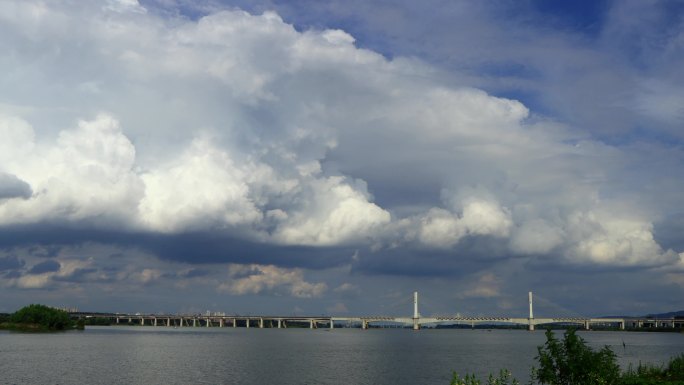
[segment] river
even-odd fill
[[[535,364],[536,347],[545,341],[544,331],[529,332],[521,330],[438,330],[374,329],[364,331],[359,329],[285,329],[120,327],[89,327],[84,331],[43,334],[29,334],[0,332],[0,384],[399,384],[449,384],[452,370],[462,373],[474,373],[483,376],[507,367],[524,383],[529,377],[530,368]],[[684,334],[672,333],[610,332],[591,331],[578,333],[593,347],[610,346],[617,355],[621,367],[641,362],[663,363],[676,354],[684,353]]]

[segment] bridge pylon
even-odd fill
[[[534,323],[533,308],[533,295],[532,291],[529,291],[528,295],[529,299],[529,311],[528,326],[528,330],[530,331],[534,331],[535,329]]]
[[[420,328],[419,320],[420,316],[418,310],[418,291],[414,292],[414,304],[413,325],[413,330],[419,330]]]

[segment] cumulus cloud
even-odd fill
[[[195,20],[180,17],[170,20],[145,10],[134,0],[121,0],[98,4],[4,2],[0,7],[0,48],[16,47],[12,61],[0,61],[0,71],[7,74],[0,95],[11,103],[0,109],[0,226],[69,224],[69,228],[140,234],[180,235],[205,232],[270,246],[277,255],[278,247],[371,248],[370,256],[399,248],[443,250],[444,255],[471,258],[458,247],[466,244],[502,246],[497,255],[533,256],[561,262],[625,266],[654,266],[673,263],[673,251],[663,249],[654,238],[653,224],[663,209],[639,179],[652,164],[649,150],[631,151],[582,136],[574,129],[537,117],[520,101],[494,96],[476,88],[449,86],[438,71],[418,60],[398,57],[390,60],[373,51],[358,48],[353,37],[342,30],[297,30],[272,11],[257,15],[237,10],[213,12]],[[221,289],[238,294],[262,292],[279,288],[296,297],[320,296],[326,285],[305,282],[302,271],[267,265],[242,265],[230,269],[234,279]],[[682,186],[670,173],[649,173],[654,183],[670,183],[669,191],[679,191]],[[135,275],[141,284],[161,279],[160,271],[150,268]],[[643,167],[638,175],[630,173],[631,166]],[[669,201],[682,203],[674,194]],[[675,150],[668,159],[679,159]],[[193,261],[193,252],[182,258]]]
[[[25,199],[29,198],[32,194],[32,190],[29,184],[13,175],[5,173],[0,172],[0,200],[4,199],[15,198],[21,198]]]
[[[229,275],[232,279],[228,282],[221,284],[218,288],[219,291],[226,291],[232,294],[238,295],[268,293],[283,294],[303,298],[317,297],[323,294],[327,289],[326,283],[311,283],[304,280],[302,269],[289,269],[281,268],[271,265],[242,265],[232,264],[229,269]]]
[[[145,186],[145,196],[140,202],[141,220],[150,228],[164,232],[209,227],[213,224],[223,225],[248,224],[260,221],[262,214],[249,197],[249,187],[245,181],[248,171],[238,168],[227,153],[216,148],[211,144],[209,138],[198,138],[192,142],[187,150],[170,164],[151,171],[141,176]]]
[[[355,186],[348,183],[341,177],[331,177],[323,179],[315,180],[310,182],[309,198],[303,203],[302,208],[283,220],[283,224],[275,234],[276,239],[287,244],[332,245],[344,242],[363,240],[363,236],[369,236],[380,227],[390,222],[390,214],[380,207],[370,202],[370,198],[366,190],[365,183],[357,182]]]
[[[0,205],[0,224],[32,223],[54,219],[72,221],[90,220],[123,221],[132,214],[143,191],[141,182],[132,169],[135,158],[135,150],[132,144],[122,133],[118,122],[108,115],[101,115],[92,121],[80,121],[77,128],[60,131],[55,143],[37,145],[32,141],[24,145],[14,157],[6,160],[5,166],[8,171],[20,174],[36,191],[30,199],[7,201]],[[15,118],[11,126],[21,134],[13,136],[11,140],[23,141],[34,136],[31,126]]]
[[[512,222],[506,209],[493,202],[483,201],[474,199],[465,204],[459,216],[447,210],[436,208],[431,209],[420,221],[419,239],[424,244],[437,247],[449,247],[455,245],[462,237],[470,235],[478,235],[498,237],[508,237]]]

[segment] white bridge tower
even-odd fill
[[[531,290],[529,293],[529,311],[528,326],[528,330],[530,331],[534,331],[534,325],[533,320],[534,322],[533,309],[533,294]]]
[[[419,330],[420,326],[419,324],[419,320],[420,316],[418,310],[418,291],[414,292],[414,304],[413,325],[413,329],[415,330]]]

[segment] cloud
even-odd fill
[[[517,253],[529,255],[546,255],[563,242],[564,235],[563,230],[542,219],[534,219],[520,224],[513,232],[511,239],[511,250]]]
[[[451,247],[458,243],[461,238],[470,235],[478,235],[500,237],[505,237],[509,235],[511,224],[510,213],[504,208],[499,207],[497,203],[474,199],[465,204],[460,215],[455,215],[448,210],[433,208],[425,216],[420,219],[419,239],[423,244],[439,247]]]
[[[105,9],[123,13],[128,12],[142,13],[146,13],[146,9],[140,5],[137,0],[107,0],[107,6],[105,6]]]
[[[229,282],[224,283],[219,286],[219,291],[226,291],[234,295],[257,294],[266,292],[278,294],[284,294],[296,297],[304,298],[317,297],[323,294],[327,289],[326,283],[312,283],[304,281],[302,269],[287,269],[281,268],[271,265],[240,265],[232,264],[229,269],[229,276],[233,279]]]
[[[470,288],[459,294],[459,298],[496,298],[501,296],[501,284],[500,279],[493,274],[488,273],[479,277],[476,282],[470,285]]]
[[[0,172],[0,200],[4,199],[15,198],[21,198],[25,199],[29,198],[32,194],[32,190],[29,184],[13,175]]]
[[[145,187],[145,197],[139,202],[141,220],[151,229],[166,232],[227,225],[250,224],[261,220],[262,214],[249,198],[249,187],[245,180],[249,169],[242,170],[235,166],[229,155],[212,145],[209,138],[198,138],[191,143],[189,149],[171,164],[163,166],[159,169],[148,172],[141,177]]]
[[[10,172],[18,172],[37,192],[29,199],[8,201],[0,205],[0,224],[33,223],[52,220],[101,222],[102,226],[123,221],[132,214],[143,191],[143,186],[132,170],[135,157],[135,150],[132,144],[122,133],[118,122],[109,116],[101,115],[92,121],[80,121],[77,128],[64,130],[59,133],[56,143],[47,146],[31,144],[24,149],[22,158],[7,159],[6,166]],[[33,137],[32,128],[20,121],[14,120],[24,134],[12,138],[18,140]]]
[[[23,268],[25,264],[25,261],[21,259],[14,255],[7,255],[9,256],[0,257],[0,271],[14,270]]]
[[[327,308],[327,311],[332,314],[348,313],[349,311],[347,307],[344,303],[339,302],[334,305]]]
[[[369,202],[369,198],[364,182],[356,181],[356,186],[348,183],[341,177],[331,177],[323,180],[312,181],[310,193],[311,198],[304,201],[305,205],[293,215],[283,219],[284,224],[275,235],[276,239],[286,244],[325,245],[333,245],[345,242],[363,240],[363,237],[369,237],[382,226],[390,222],[390,214],[378,206]]]
[[[34,275],[52,272],[60,271],[61,265],[59,262],[52,260],[48,260],[34,265],[30,270],[29,268],[28,274],[32,274]]]
[[[655,267],[674,263],[674,251],[659,243],[654,225],[670,207],[681,207],[681,150],[635,144],[625,147],[591,136],[592,126],[577,126],[540,116],[521,102],[477,89],[478,81],[458,83],[450,76],[419,59],[384,55],[361,47],[353,35],[341,30],[297,29],[272,11],[257,15],[238,10],[214,11],[197,18],[165,18],[159,12],[145,12],[136,1],[111,1],[106,4],[3,2],[0,47],[16,47],[12,62],[0,62],[3,77],[0,136],[0,223],[5,233],[2,244],[10,246],[29,241],[46,245],[92,241],[138,247],[167,260],[195,263],[230,262],[254,268],[254,273],[222,288],[234,293],[258,293],[279,288],[296,296],[317,296],[325,290],[304,280],[300,269],[279,271],[291,281],[275,281],[276,269],[330,267],[353,262],[353,268],[385,273],[434,274],[458,271],[455,260],[473,270],[477,260],[532,258],[548,263],[610,267]],[[541,41],[544,48],[561,41],[564,54],[533,67],[544,74],[559,61],[570,68],[599,67],[605,58],[554,33]],[[676,100],[676,91],[657,81],[638,83],[651,92],[639,100],[644,116],[658,104],[670,112],[667,121],[677,121],[677,112],[657,100]],[[165,274],[155,266],[129,270],[126,276],[139,283],[158,282]],[[507,60],[533,58],[537,49],[527,47],[519,53],[494,52]],[[492,32],[494,42],[506,41],[492,23],[477,27]],[[467,6],[477,17],[490,18],[486,8]],[[362,250],[363,260],[348,262],[349,250]],[[585,90],[571,90],[560,99],[580,98]],[[599,70],[582,81],[603,78]],[[464,49],[468,61],[478,54]],[[577,52],[577,61],[563,62]],[[666,191],[655,195],[649,186]]]

